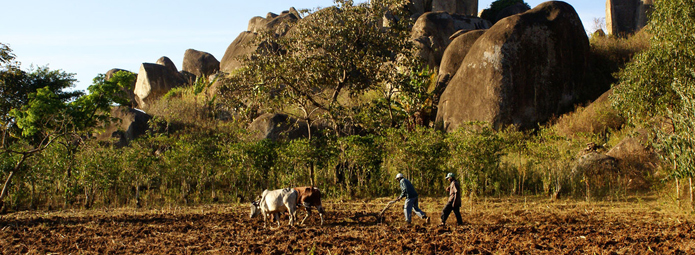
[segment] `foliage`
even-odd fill
[[[388,130],[387,134],[384,139],[385,154],[384,165],[389,180],[392,180],[397,173],[401,173],[411,180],[415,186],[424,187],[429,187],[418,191],[425,195],[432,195],[434,191],[438,191],[443,190],[443,176],[447,173],[443,168],[447,158],[447,144],[443,133],[436,130],[423,127],[417,127],[413,131],[409,131],[405,128]]]
[[[8,63],[14,59],[15,57],[8,45],[4,44],[5,43],[0,43],[0,64],[3,64]]]
[[[495,21],[498,14],[501,11],[507,7],[520,3],[525,4],[530,10],[530,6],[522,0],[496,0],[492,2],[491,1],[490,7],[484,10],[481,15],[481,18],[491,21]]]
[[[493,194],[500,191],[499,186],[499,180],[497,175],[500,169],[501,157],[505,154],[503,150],[506,146],[500,135],[493,128],[488,125],[480,123],[472,123],[467,126],[462,127],[447,138],[448,152],[452,155],[451,159],[447,162],[447,172],[451,172],[456,173],[463,189],[468,192],[472,197],[478,194]]]
[[[378,1],[368,4],[353,5],[352,1],[336,1],[336,6],[318,10],[297,23],[286,36],[277,37],[272,31],[259,35],[259,44],[275,46],[249,56],[245,61],[245,67],[235,73],[227,83],[225,93],[227,100],[235,102],[247,102],[245,108],[256,107],[261,111],[270,112],[287,112],[312,123],[316,120],[328,120],[338,131],[351,130],[361,124],[354,122],[362,109],[360,99],[369,91],[380,90],[392,72],[396,72],[395,68],[382,68],[382,64],[394,61],[399,51],[409,49],[405,27],[395,24],[387,32],[382,28],[381,20],[386,10],[398,10],[382,8],[386,5]]]
[[[695,41],[692,37],[695,30],[695,1],[662,0],[656,2],[648,28],[652,36],[649,49],[639,54],[631,64],[621,73],[619,85],[615,87],[615,106],[628,117],[633,124],[651,126],[661,139],[662,156],[669,162],[673,162],[675,168],[671,176],[677,178],[693,176],[692,152],[693,146],[691,135],[693,131],[692,117],[693,109],[693,89],[695,77]],[[654,123],[661,118],[654,117],[667,117],[665,123]],[[664,128],[669,125],[673,128]]]
[[[63,154],[67,157],[66,177],[66,197],[70,184],[74,155],[83,137],[88,137],[100,122],[108,122],[112,102],[119,99],[122,89],[116,82],[104,82],[103,77],[95,79],[95,84],[89,87],[90,94],[84,95],[79,91],[64,91],[73,85],[74,75],[58,70],[51,71],[46,67],[41,67],[28,73],[20,69],[18,64],[10,64],[0,71],[0,83],[2,90],[2,125],[3,137],[1,147],[1,153],[14,154],[20,156],[13,168],[6,172],[6,181],[0,194],[0,204],[3,204],[7,189],[14,175],[27,176],[31,178],[32,174],[25,172],[24,164],[32,155],[39,155],[56,141],[64,146],[67,151]]]

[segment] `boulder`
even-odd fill
[[[238,59],[242,57],[250,54],[254,52],[259,47],[254,44],[257,36],[257,33],[246,31],[240,33],[237,37],[228,47],[220,63],[220,70],[227,73],[231,73],[237,68],[241,67],[241,63]]]
[[[252,18],[249,22],[248,31],[242,32],[228,47],[220,63],[220,69],[222,72],[231,73],[242,65],[239,60],[239,58],[250,54],[259,50],[259,45],[256,41],[257,34],[266,31],[274,31],[276,36],[283,36],[288,32],[291,25],[300,19],[299,14],[293,7],[289,11],[285,11],[280,15],[269,13],[266,18],[258,17]]]
[[[193,49],[189,49],[185,51],[182,67],[182,71],[187,72],[192,74],[196,77],[207,77],[218,72],[220,67],[220,62],[211,54],[206,52],[198,51]]]
[[[582,155],[574,162],[572,169],[572,173],[575,177],[588,176],[586,177],[599,176],[605,176],[606,174],[610,174],[619,173],[618,163],[616,159],[610,156],[601,153],[595,152],[589,152]]]
[[[649,137],[646,130],[638,130],[636,137],[627,137],[623,139],[605,154],[622,161],[628,160],[637,162],[641,164],[653,166],[655,168],[659,161],[659,155],[644,144],[648,144]]]
[[[137,74],[134,74],[136,78],[131,85],[130,89],[125,88],[124,87],[123,92],[131,105],[129,106],[134,108],[137,107],[137,102],[134,90],[137,79]],[[129,73],[133,73],[129,71],[122,69],[115,68],[106,72],[105,76],[105,80],[109,81],[113,76],[116,73],[120,71],[124,71]]]
[[[450,80],[455,75],[468,52],[478,38],[484,34],[487,30],[482,29],[480,30],[460,30],[450,37],[452,41],[444,52],[439,68],[437,85],[435,91],[435,95],[440,95]]]
[[[96,135],[96,139],[100,141],[110,141],[114,138],[118,140],[114,144],[119,147],[127,146],[129,142],[145,134],[149,128],[148,121],[153,117],[139,110],[128,107],[113,107],[110,115],[118,120],[106,126],[104,131]]]
[[[164,56],[162,57],[161,57],[156,61],[156,65],[157,64],[164,66],[169,72],[174,73],[178,73],[178,70],[174,63],[168,57]]]
[[[136,82],[134,91],[138,105],[142,109],[146,109],[152,102],[166,93],[173,88],[182,86],[185,82],[182,76],[177,70],[172,61],[166,57],[162,57],[155,64],[151,63],[143,63],[140,68],[139,74]]]
[[[564,2],[555,1],[544,3],[529,11],[503,19],[488,30],[474,44],[444,91],[439,102],[436,122],[439,127],[447,131],[453,131],[468,121],[479,121],[488,122],[497,128],[509,125],[515,125],[522,129],[536,128],[539,123],[543,123],[553,116],[558,116],[572,108],[576,101],[587,70],[589,54],[589,42],[581,21],[573,7]]]
[[[308,137],[307,123],[296,119],[284,114],[279,114],[267,113],[260,116],[253,121],[248,128],[250,132],[252,132],[257,140],[268,139],[274,140],[285,139],[294,139]]]
[[[627,137],[622,140],[605,154],[615,158],[617,158],[621,172],[629,181],[626,188],[633,190],[646,190],[650,188],[652,184],[651,179],[658,175],[658,169],[662,164],[657,153],[643,144],[647,144],[648,139],[647,131],[639,129],[637,137]]]
[[[606,26],[608,34],[619,35],[631,34],[637,32],[647,24],[649,15],[653,5],[653,0],[606,0]]]
[[[430,12],[424,14],[419,17],[412,28],[411,37],[418,49],[417,55],[427,63],[430,67],[435,69],[439,67],[444,51],[452,40],[448,39],[457,31],[462,30],[467,30],[486,29],[490,27],[490,23],[488,21],[473,17],[469,17],[455,14],[451,14],[444,12]]]

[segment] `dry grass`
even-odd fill
[[[608,35],[600,36],[602,35],[593,35],[590,39],[591,48],[594,53],[605,57],[611,61],[623,65],[631,60],[632,56],[636,53],[646,49],[649,47],[649,42],[651,35],[644,29],[627,37],[620,37]]]
[[[561,116],[554,125],[559,134],[568,137],[575,137],[578,133],[601,134],[605,134],[610,131],[620,129],[625,121],[611,105],[611,103],[607,97],[613,92],[609,91],[586,107],[579,107],[573,112]]]

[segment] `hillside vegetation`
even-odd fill
[[[663,200],[678,199],[686,188],[678,182],[692,177],[693,91],[692,53],[687,34],[693,26],[687,8],[677,8],[674,0],[659,1],[649,31],[627,38],[592,36],[592,74],[586,87],[609,89],[614,82],[613,92],[592,104],[578,105],[575,110],[533,130],[521,131],[512,126],[498,131],[486,123],[473,123],[447,134],[431,127],[427,117],[435,110],[433,89],[437,74],[415,58],[408,37],[409,19],[392,20],[389,28],[382,27],[385,12],[398,16],[401,2],[384,0],[355,6],[351,1],[337,1],[337,6],[316,11],[279,39],[269,32],[258,39],[270,47],[241,60],[247,66],[221,78],[220,94],[206,93],[216,81],[203,79],[188,87],[176,88],[149,107],[149,133],[124,147],[88,138],[110,121],[103,106],[118,103],[123,96],[116,89],[129,86],[130,77],[123,73],[115,80],[96,79],[88,95],[59,95],[69,85],[43,88],[47,81],[22,77],[45,77],[71,84],[73,75],[45,70],[21,71],[8,47],[1,46],[3,98],[13,95],[4,89],[13,83],[29,96],[3,106],[3,135],[0,168],[5,185],[0,201],[4,210],[138,206],[153,207],[168,205],[249,202],[264,190],[312,184],[321,188],[328,198],[347,199],[393,196],[399,192],[393,176],[403,172],[423,196],[444,196],[446,172],[456,173],[469,199],[508,196],[541,196],[549,199],[624,200],[635,195],[658,194]],[[251,120],[264,113],[286,113],[319,128],[312,128],[309,137],[296,139],[258,140],[247,128]],[[586,164],[587,155],[603,155],[629,137],[636,137],[647,151],[660,154],[628,155],[617,159],[615,168]],[[78,110],[96,118],[57,118]],[[677,23],[668,15],[681,17],[689,23]]]

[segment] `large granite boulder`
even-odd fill
[[[268,139],[274,140],[283,139],[289,139],[289,140],[308,137],[307,123],[288,116],[289,115],[281,114],[266,113],[253,120],[248,129],[252,132],[257,140]]]
[[[587,70],[589,53],[589,42],[581,21],[573,7],[564,2],[555,1],[544,3],[525,13],[508,17],[500,21],[481,36],[472,46],[458,70],[446,88],[440,99],[436,121],[438,126],[448,131],[453,131],[468,121],[482,121],[491,123],[497,129],[511,124],[523,129],[536,128],[538,124],[572,109],[575,104]]]
[[[145,135],[149,127],[147,122],[153,117],[139,110],[127,107],[113,107],[110,115],[118,120],[106,126],[104,131],[96,135],[96,139],[100,141],[112,141],[116,139],[114,143],[117,147],[127,146],[129,142],[143,135]]]
[[[240,33],[237,37],[228,47],[220,63],[220,70],[227,73],[231,73],[238,68],[242,66],[239,58],[248,55],[256,51],[258,47],[255,43],[257,33],[246,31]]]
[[[648,23],[648,17],[651,11],[653,4],[653,0],[606,0],[606,26],[608,34],[618,35],[622,35],[634,33],[638,31]]]
[[[292,24],[293,24],[300,19],[299,13],[293,8],[288,11],[286,11],[279,15],[269,13],[266,18],[258,17],[254,17],[249,21],[248,30],[239,34],[239,35],[228,47],[220,63],[220,70],[227,73],[231,73],[236,69],[242,66],[238,58],[248,55],[259,50],[259,45],[256,41],[257,34],[266,31],[274,31],[276,36],[284,36],[289,30]]]
[[[206,52],[198,51],[193,49],[189,49],[185,51],[182,67],[182,71],[190,73],[198,77],[208,77],[218,72],[220,67],[220,62],[211,54]]]
[[[137,74],[133,73],[134,74],[136,78],[130,86],[132,87],[128,88],[123,88],[124,97],[128,99],[130,107],[136,108],[137,106],[137,102],[134,90],[137,79]],[[132,72],[123,69],[113,68],[105,73],[105,80],[108,81],[118,72],[121,71],[132,73]]]
[[[138,105],[142,109],[146,109],[152,102],[165,94],[173,88],[181,86],[185,83],[185,81],[181,74],[177,70],[173,62],[167,57],[162,57],[155,63],[143,63],[140,68],[134,91]]]
[[[429,12],[420,16],[415,23],[412,29],[411,38],[418,49],[418,56],[424,60],[430,67],[435,69],[439,67],[444,51],[451,42],[450,37],[456,32],[460,30],[467,30],[486,29],[490,27],[490,22],[479,18],[441,12]]]
[[[437,85],[435,89],[435,94],[440,95],[446,87],[448,83],[458,70],[465,57],[468,53],[470,49],[480,36],[481,36],[488,30],[482,29],[478,30],[460,30],[450,37],[452,41],[444,52],[439,68]]]

